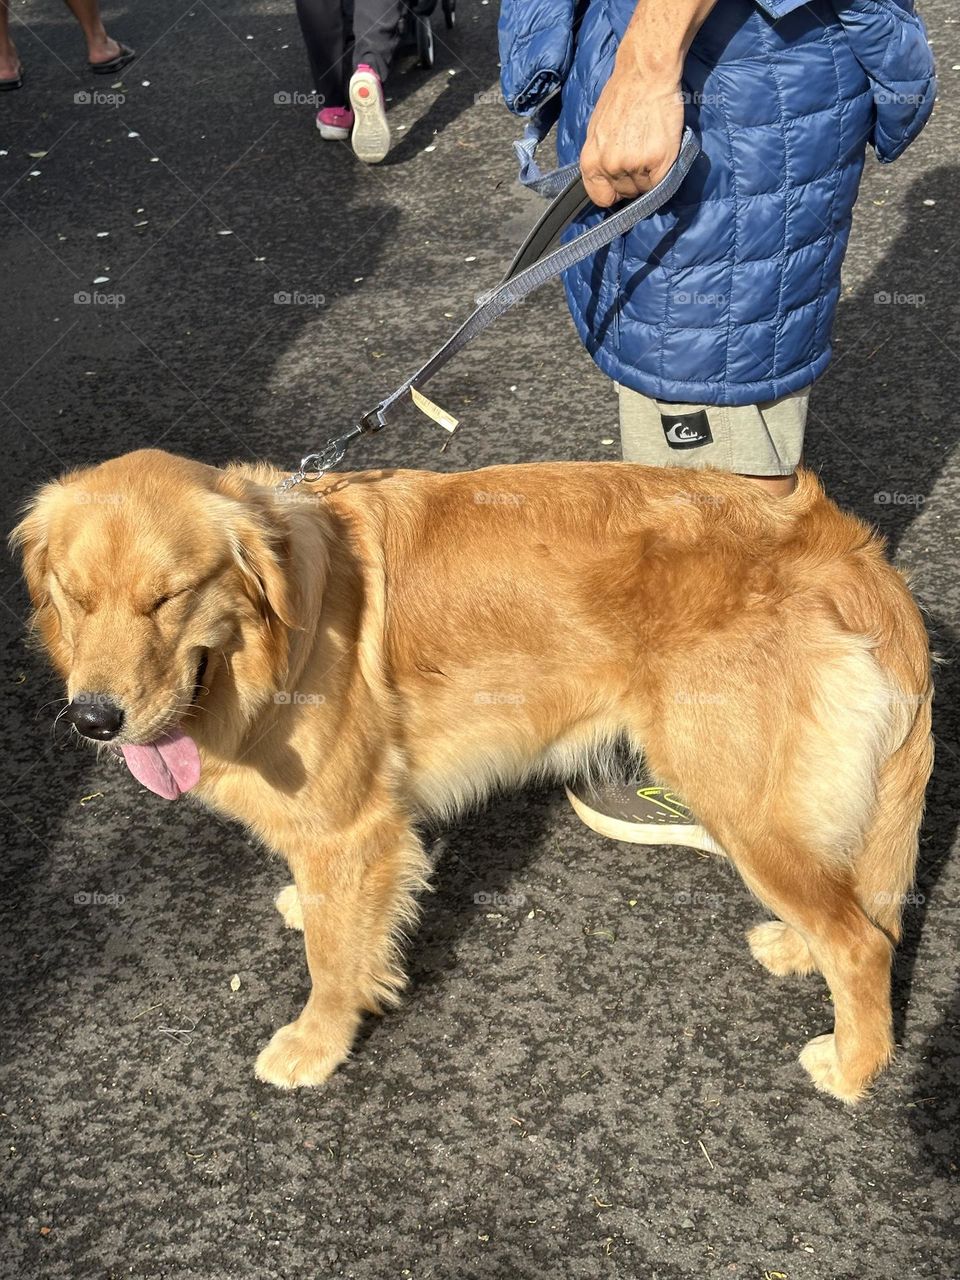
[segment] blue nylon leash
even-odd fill
[[[638,221],[653,214],[675,195],[701,149],[693,132],[686,126],[677,158],[666,175],[654,188],[624,204],[567,243],[549,249],[565,227],[590,205],[577,164],[542,176],[533,163],[531,140],[516,144],[518,151],[527,146],[532,169],[525,177],[526,184],[555,198],[527,237],[500,284],[479,299],[477,307],[447,341],[433,353],[421,367],[373,409],[362,415],[354,427],[327,442],[321,450],[304,456],[298,468],[277,487],[282,494],[305,480],[315,481],[341,461],[349,445],[360,436],[383,429],[405,401],[422,388],[439,369],[500,316],[537,289],[629,231]]]

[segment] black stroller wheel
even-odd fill
[[[430,18],[417,15],[415,19],[417,46],[420,66],[425,69],[432,69],[434,65],[434,37]]]
[[[456,18],[456,0],[442,0],[442,8],[446,26],[450,30],[454,29]]]

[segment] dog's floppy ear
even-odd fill
[[[289,643],[289,630],[299,625],[295,583],[291,565],[290,530],[284,513],[273,500],[271,492],[232,471],[225,471],[216,483],[218,491],[232,500],[227,518],[231,548],[249,597],[258,609],[263,619],[273,672],[279,682],[286,674]]]
[[[53,481],[43,486],[30,502],[22,520],[11,532],[8,539],[11,550],[20,554],[26,583],[34,609],[34,623],[55,665],[62,666],[67,660],[66,648],[59,617],[49,591],[48,535],[50,511],[63,492],[62,481]]]

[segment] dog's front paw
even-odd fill
[[[286,927],[300,931],[304,931],[304,921],[302,908],[298,891],[295,884],[290,884],[280,891],[275,900],[275,905],[284,920]]]
[[[295,1021],[279,1029],[258,1056],[255,1066],[255,1073],[258,1078],[279,1088],[285,1089],[322,1084],[349,1055],[350,1040],[336,1047],[334,1041]]]

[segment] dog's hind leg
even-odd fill
[[[885,934],[869,920],[858,902],[851,869],[826,863],[818,851],[793,838],[770,836],[753,844],[729,838],[726,848],[748,887],[791,931],[794,936],[807,947],[811,965],[823,973],[833,997],[835,1019],[834,1032],[812,1040],[800,1054],[800,1060],[819,1089],[850,1103],[859,1100],[873,1076],[885,1066],[893,1054],[890,984],[891,944]],[[798,946],[794,957],[804,962]]]
[[[869,639],[826,634],[819,645],[808,627],[803,652],[766,665],[756,661],[740,697],[725,696],[682,723],[674,716],[671,734],[657,739],[665,764],[661,771],[683,791],[707,828],[724,847],[750,889],[779,919],[751,934],[753,954],[775,972],[819,969],[830,987],[836,1016],[833,1033],[810,1042],[800,1060],[819,1088],[849,1103],[857,1100],[893,1054],[890,978],[893,916],[912,871],[919,806],[928,766],[921,730],[910,730],[916,713],[907,714],[888,673],[874,657]],[[715,760],[736,761],[736,768],[717,769]],[[890,818],[899,805],[908,815]],[[913,746],[906,745],[912,731],[919,735]]]
[[[917,696],[902,693],[895,677],[874,688],[871,697],[882,717],[890,721],[890,733],[899,746],[876,767],[875,796],[859,847],[850,857],[857,900],[868,917],[894,942],[899,941],[902,909],[914,880],[925,791],[933,765],[930,703],[932,688]],[[760,924],[748,932],[748,943],[756,960],[776,975],[813,973],[818,967],[804,938],[792,927],[780,920]]]
[[[860,912],[854,914],[847,903],[845,913],[851,923],[834,939],[815,932],[809,946],[833,992],[836,1009],[835,1034],[811,1040],[799,1057],[818,1087],[849,1101],[856,1101],[875,1072],[883,1067],[893,1054],[889,989],[889,968],[892,944],[899,941],[903,906],[914,878],[925,791],[933,763],[929,693],[923,696],[907,738],[879,769],[875,808],[860,851],[852,859],[852,889]]]

